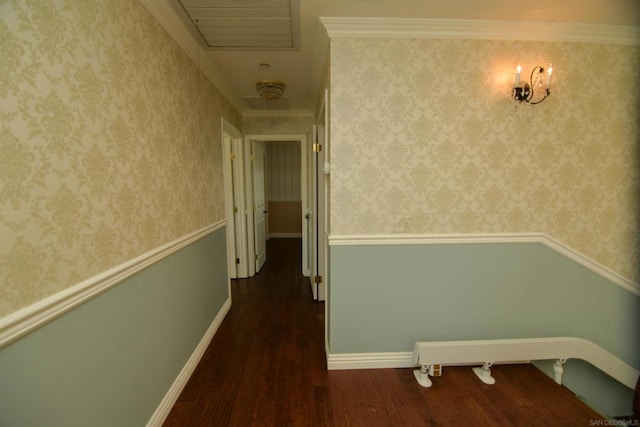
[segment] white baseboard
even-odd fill
[[[416,368],[417,366],[413,361],[413,352],[388,352],[386,353],[371,353],[329,354],[327,358],[327,364],[328,370],[370,369]],[[508,360],[493,363],[496,365],[519,364],[527,364],[532,362],[529,360]],[[479,366],[483,363],[481,361],[476,363],[442,363],[441,366]],[[325,347],[328,348],[328,343]]]
[[[367,369],[398,368],[408,368],[417,366],[413,362],[412,358],[413,352],[389,352],[385,353],[356,353],[328,354],[327,361],[327,370]]]
[[[162,426],[198,364],[216,332],[230,309],[231,305],[231,298],[228,298],[214,319],[189,359],[176,378],[147,424],[148,427]]]
[[[327,354],[327,370],[402,368],[413,368],[421,364],[428,365],[437,360],[444,366],[479,366],[484,361],[495,361],[495,365],[521,363],[529,363],[533,360],[565,359],[580,359],[589,363],[627,387],[634,389],[640,371],[593,342],[581,338],[569,337],[546,338],[461,341],[435,342],[416,342],[414,352],[358,353]]]

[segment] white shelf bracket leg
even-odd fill
[[[563,364],[565,363],[567,359],[560,358],[555,361],[553,368],[554,374],[554,379],[557,384],[562,385],[562,379],[564,371]]]
[[[418,370],[414,370],[413,372],[415,377],[419,384],[423,387],[427,387],[427,388],[432,386],[432,382],[430,379],[428,374],[430,365],[421,365],[421,368]]]
[[[491,375],[491,369],[490,369],[494,362],[489,362],[485,361],[482,367],[473,367],[473,371],[476,375],[482,382],[486,384],[491,385],[495,384],[495,379]]]

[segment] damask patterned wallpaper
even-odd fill
[[[224,218],[220,115],[240,128],[241,118],[139,2],[129,0],[37,1],[10,0],[0,3],[0,127],[0,316],[6,315],[184,235]]]
[[[281,134],[285,135],[298,134],[305,134],[309,133],[314,123],[312,117],[301,116],[299,117],[257,117],[245,116],[243,119],[243,129],[245,134]]]
[[[331,41],[331,154],[332,170],[331,214],[332,234],[544,232],[626,277],[638,282],[639,213],[640,95],[640,47],[596,44],[455,40],[369,39],[336,39]],[[536,64],[545,66],[553,62],[555,86],[549,99],[538,105],[518,105],[507,97],[518,63],[522,64],[524,78]]]

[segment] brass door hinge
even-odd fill
[[[231,152],[230,155],[231,160],[235,160],[236,158],[236,156],[234,152]]]
[[[315,276],[314,279],[314,283],[316,284],[320,284],[324,281],[323,280],[322,276]]]
[[[318,143],[314,143],[316,144],[313,144],[313,152],[321,152],[322,150],[322,144]]]

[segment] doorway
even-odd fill
[[[266,254],[263,250],[270,235],[274,237],[301,237],[302,254],[301,267],[304,276],[309,276],[310,272],[308,251],[309,227],[307,223],[309,219],[307,156],[307,135],[246,135],[244,145],[248,152],[245,156],[246,205],[249,206],[247,220],[247,246],[249,250],[249,258],[255,260],[248,265],[248,275],[252,276],[259,272],[266,259]],[[299,230],[286,229],[271,230],[269,224],[274,225],[274,216],[281,220],[283,215],[287,215],[289,219],[283,219],[290,226],[295,216],[295,223],[300,225]],[[287,164],[287,156],[292,166],[286,167],[284,174],[281,166],[272,167],[272,163]],[[297,156],[296,162],[291,161],[291,156]],[[286,184],[294,179],[296,185]]]
[[[266,146],[264,142],[253,141],[251,149],[252,175],[253,180],[254,200],[253,218],[255,234],[255,267],[256,273],[260,271],[266,260],[266,241],[268,238],[268,230],[267,215],[271,209],[268,203],[269,198],[268,196],[266,182],[269,174],[266,165],[268,162]]]

